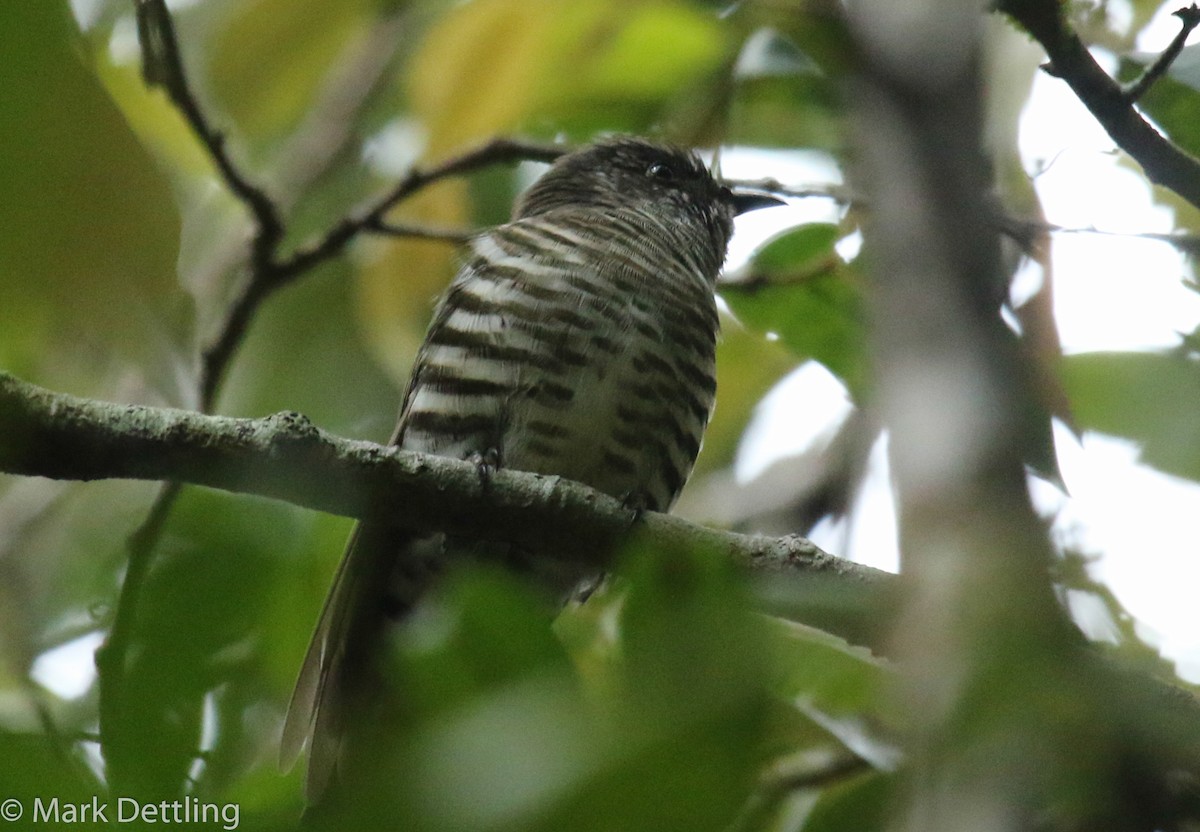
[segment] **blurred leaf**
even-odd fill
[[[669,96],[696,76],[718,65],[725,56],[727,48],[722,29],[714,15],[699,12],[687,4],[674,2],[624,3],[607,3],[606,21],[586,33],[583,73],[579,75],[559,73],[543,80],[545,87],[541,95],[554,107],[567,103],[613,101],[624,99],[661,100]]]
[[[627,593],[619,619],[621,695],[618,701],[624,762],[595,784],[595,790],[579,807],[596,806],[599,817],[587,828],[643,830],[677,828],[725,830],[750,793],[763,760],[762,733],[765,727],[767,657],[762,620],[751,613],[729,562],[716,553],[678,550],[666,551],[641,548],[635,543],[624,558],[623,580],[627,581]]]
[[[837,149],[842,143],[842,125],[835,108],[835,92],[828,81],[818,76],[807,74],[798,76],[769,76],[745,79],[738,82],[730,107],[729,124],[727,140],[731,143],[768,147]]]
[[[231,370],[221,404],[231,412],[259,416],[283,410],[299,410],[321,426],[334,432],[385,441],[395,424],[402,392],[398,383],[387,376],[365,344],[363,334],[356,326],[357,305],[350,264],[341,259],[327,264],[277,296],[263,308],[248,335]],[[422,308],[421,330],[426,325],[428,296],[419,296]],[[392,284],[404,288],[405,274],[399,271],[392,275]],[[399,362],[408,357],[402,354],[392,358]]]
[[[670,0],[634,3],[623,0],[585,0],[568,4],[542,0],[478,0],[455,8],[432,29],[411,68],[410,92],[414,111],[428,124],[430,151],[435,155],[480,138],[527,124],[543,136],[566,129],[582,137],[603,129],[646,132],[663,106],[680,93],[681,86],[720,65],[732,49],[716,16]]]
[[[168,182],[137,141],[93,73],[80,59],[83,49],[64,2],[6,3],[0,13],[0,25],[7,34],[5,57],[0,63],[0,134],[0,188],[13,219],[0,227],[0,366],[78,394],[111,393],[114,379],[149,381],[157,393],[173,401],[180,367],[190,360],[190,305],[175,281],[179,218]],[[129,395],[145,398],[146,393],[133,384]]]
[[[34,654],[50,649],[93,629],[103,628],[110,618],[114,588],[125,565],[126,537],[143,516],[157,485],[143,482],[52,483],[48,481],[19,480],[0,503],[9,551],[4,581],[6,588],[16,588],[20,600],[4,611],[19,621]],[[7,650],[18,647],[20,630],[11,630],[0,624]]]
[[[176,506],[159,553],[143,587],[119,721],[106,724],[106,755],[110,781],[119,794],[160,799],[180,794],[198,754],[206,698],[219,688],[259,685],[256,671],[264,608],[259,602],[276,579],[276,573],[303,544],[294,520],[303,510],[263,500],[249,500],[220,492],[186,488]]]
[[[792,275],[827,271],[838,259],[833,247],[839,236],[838,227],[831,224],[813,223],[797,227],[772,239],[755,253],[752,263],[754,271],[766,278],[784,278]]]
[[[167,166],[168,174],[176,176],[182,173],[195,174],[208,174],[213,172],[212,162],[183,117],[160,88],[147,88],[143,80],[137,62],[131,62],[119,65],[100,60],[97,69],[106,89],[141,142],[156,154]]]
[[[457,264],[457,250],[446,243],[415,239],[386,239],[364,246],[364,255],[359,266],[357,308],[356,312],[364,339],[376,361],[401,386],[407,381],[411,363],[429,325],[436,299],[452,278]],[[453,181],[425,190],[392,214],[395,219],[440,227],[467,227],[469,213],[467,202],[469,190],[465,182]],[[399,411],[398,397],[394,413]]]
[[[1193,359],[1178,354],[1118,352],[1096,352],[1065,357],[1063,364],[1063,379],[1078,426],[1130,439],[1141,445],[1142,460],[1160,470],[1200,481],[1200,421],[1195,417],[1200,410],[1200,365]]]
[[[787,620],[771,618],[771,628],[777,637],[775,643],[779,654],[777,668],[783,674],[773,682],[776,690],[788,699],[802,694],[824,709],[831,711],[862,713],[878,707],[888,664],[863,647],[851,645],[843,639],[820,630]]]
[[[553,73],[561,57],[559,38],[565,39],[603,14],[605,0],[586,0],[572,4],[553,3],[546,0],[480,0],[458,6],[437,21],[409,68],[409,87],[414,113],[424,120],[429,134],[430,154],[436,156],[495,133],[511,130],[530,110],[543,77]]]
[[[330,820],[330,829],[347,828],[346,820],[358,820],[364,827],[384,820],[406,829],[487,829],[532,822],[584,776],[605,743],[587,735],[587,715],[563,648],[552,635],[550,606],[510,575],[489,567],[454,571],[432,596],[428,596],[394,635],[386,669],[392,697],[366,728],[358,777],[346,781],[353,795]]]
[[[726,95],[725,67],[732,61],[735,44],[730,38],[731,30],[712,12],[699,11],[694,4],[679,2],[631,2],[608,0],[605,17],[594,22],[590,30],[578,33],[573,44],[564,43],[560,69],[545,76],[538,102],[524,123],[540,134],[564,132],[575,140],[589,139],[600,133],[668,134],[688,143],[694,131],[704,132],[704,123]]]
[[[629,590],[620,614],[622,656],[634,695],[647,698],[640,711],[646,718],[689,720],[690,714],[728,707],[744,697],[758,697],[766,663],[762,624],[748,612],[747,600],[735,583],[731,563],[714,553],[679,551],[641,551],[635,546],[628,556]],[[664,708],[664,713],[654,717],[653,708]]]
[[[455,575],[433,597],[426,599],[393,639],[400,689],[404,691],[406,718],[428,719],[531,676],[554,670],[565,675],[569,667],[563,647],[552,635],[550,605],[509,574],[489,569],[473,569]]]
[[[894,777],[883,773],[873,772],[832,786],[824,790],[803,824],[803,832],[872,832],[892,826],[890,812],[894,787]]]
[[[834,150],[842,144],[842,125],[838,107],[840,99],[833,83],[812,59],[776,29],[762,28],[747,39],[738,58],[731,101],[729,105],[727,141],[731,143],[781,147],[814,147]]]
[[[350,819],[365,825],[384,822],[413,830],[600,830],[724,829],[745,799],[758,771],[765,700],[765,655],[760,621],[747,610],[725,561],[683,552],[668,554],[637,551],[628,576],[617,581],[623,599],[608,609],[619,612],[616,659],[595,665],[608,679],[589,679],[584,689],[549,627],[548,606],[509,577],[484,568],[457,574],[403,627],[393,654],[397,713],[372,724],[370,767],[354,785],[354,796],[328,828],[345,828]]]
[[[779,637],[776,641],[779,658],[774,667],[779,676],[773,683],[774,690],[807,719],[838,740],[847,750],[881,768],[890,769],[899,762],[894,740],[887,736],[884,689],[887,680],[885,663],[864,648],[852,646],[842,639],[814,628],[778,619],[770,620]]]
[[[858,400],[862,398],[866,367],[864,347],[865,338],[863,302],[852,267],[845,265],[832,248],[839,234],[835,225],[813,224],[800,227],[777,237],[756,254],[752,264],[752,277],[744,285],[726,284],[721,293],[731,309],[748,327],[763,333],[772,333],[800,359],[817,359],[844,382]]]
[[[88,824],[34,820],[34,799],[41,798],[44,807],[53,798],[58,797],[60,806],[69,803],[90,805],[97,795],[103,804],[104,789],[87,767],[78,749],[67,743],[67,750],[57,744],[54,738],[42,735],[15,733],[0,729],[0,780],[3,796],[0,801],[17,800],[22,813],[21,820],[4,824],[9,828],[60,830],[77,829]],[[6,811],[5,820],[12,820]]]
[[[241,131],[252,136],[273,138],[299,120],[342,51],[372,23],[380,0],[345,0],[333,3],[322,0],[256,0],[232,5],[236,12],[226,21],[209,54],[209,70],[213,92]]]
[[[829,13],[820,3],[744,3],[745,18],[743,25],[756,29],[767,27],[775,30],[794,45],[796,50],[828,77],[839,80],[850,69],[858,54],[858,48],[849,31],[845,15]]]

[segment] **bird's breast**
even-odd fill
[[[667,509],[690,473],[713,402],[716,314],[714,298],[702,279],[650,273],[639,253],[598,261],[577,256],[549,259],[522,258],[498,241],[476,246],[481,258],[464,272],[448,294],[423,347],[406,404],[404,447],[458,457],[498,449],[503,466],[578,480],[614,496],[634,498],[652,508]]]

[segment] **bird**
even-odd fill
[[[637,137],[617,135],[562,155],[517,201],[510,221],[476,235],[467,246],[460,270],[438,302],[404,394],[399,422],[389,443],[409,451],[474,460],[481,472],[509,468],[577,480],[641,510],[668,511],[692,470],[716,396],[715,357],[719,326],[715,289],[738,213],[783,203],[767,193],[727,188],[690,149]],[[351,536],[300,671],[283,730],[280,761],[288,768],[308,744],[307,799],[312,805],[338,775],[348,723],[377,682],[371,670],[388,624],[402,620],[443,571],[457,545],[444,534],[419,538],[382,520],[361,521]],[[541,578],[563,593],[588,576],[570,569]]]

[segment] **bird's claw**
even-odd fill
[[[649,498],[645,493],[637,491],[631,491],[625,493],[621,498],[622,505],[627,510],[632,512],[631,525],[640,521],[645,512],[651,509],[651,504]]]
[[[482,452],[473,452],[465,459],[475,465],[481,486],[487,489],[494,474],[502,466],[499,449],[493,447]]]

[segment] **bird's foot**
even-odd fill
[[[644,492],[634,491],[630,491],[621,496],[621,500],[623,507],[628,511],[632,512],[631,525],[635,524],[642,519],[642,517],[645,512],[654,508],[650,499]]]
[[[501,466],[501,455],[498,448],[493,447],[481,452],[472,452],[465,459],[475,465],[481,486],[486,489],[489,485],[494,474]]]

